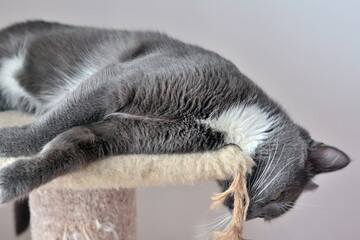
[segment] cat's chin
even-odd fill
[[[281,216],[269,216],[261,215],[259,216],[252,217],[248,217],[247,216],[246,221],[248,221],[256,219],[262,219],[266,222],[269,222]]]
[[[284,215],[282,214],[275,216],[264,216],[260,218],[264,219],[265,222],[269,222],[276,219],[280,218],[280,217]]]
[[[248,221],[256,219],[265,219],[265,216],[257,216],[253,217],[248,217],[247,216],[246,221]]]
[[[263,217],[264,221],[266,222],[270,222],[276,218],[267,217]]]

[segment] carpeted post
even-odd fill
[[[32,240],[132,240],[136,240],[136,215],[135,190],[131,189],[94,189],[82,190],[60,189],[40,189],[34,191],[30,194],[31,230]]]

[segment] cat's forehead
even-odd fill
[[[307,146],[304,142],[298,141],[300,142],[292,141],[286,141],[282,142],[278,142],[269,144],[264,144],[258,148],[254,157],[254,161],[259,165],[265,165],[269,164],[279,166],[286,164],[291,166],[296,165],[300,167],[304,166],[307,156]]]
[[[256,153],[254,156],[254,160],[259,164],[268,164],[269,162],[273,163],[279,161],[277,166],[287,164],[296,167],[300,168],[304,167],[306,162],[308,151],[309,145],[306,136],[309,136],[305,130],[295,124],[285,124],[269,138],[265,141],[256,149]],[[311,139],[310,137],[307,138]]]
[[[302,185],[302,179],[305,179],[302,175],[306,166],[306,143],[298,144],[290,143],[290,144],[283,142],[284,143],[270,144],[272,146],[261,146],[265,149],[260,150],[255,156],[254,159],[256,163],[253,174],[250,178],[250,187],[253,192],[262,193],[263,196],[270,196],[293,187]]]

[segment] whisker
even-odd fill
[[[270,168],[272,163],[275,158],[278,147],[278,141],[276,141],[276,148],[274,153],[272,157],[272,159],[270,153],[269,156],[268,160],[267,160],[263,170],[265,171],[260,171],[263,169],[259,169],[258,172],[262,172],[261,173],[257,180],[251,188],[250,191],[258,189],[263,183],[262,183],[264,178],[267,176],[267,173]],[[270,161],[270,157],[271,159]]]
[[[274,167],[273,168],[273,169],[268,175],[262,182],[259,186],[258,188],[260,189],[260,188],[268,179],[274,171],[276,168],[281,158],[283,153],[286,146],[286,143],[283,147],[283,148],[277,161]]]
[[[316,211],[320,213],[325,214],[329,216],[333,217],[336,215],[333,213],[327,208],[323,206],[311,204],[310,203],[306,203],[298,202],[297,204],[293,203],[293,208],[300,211],[305,211],[306,213],[310,213],[310,214]]]
[[[222,221],[224,219],[228,217],[228,213],[227,215],[226,213],[222,215],[217,217],[211,221],[211,222],[196,226],[199,227],[206,227],[206,228],[212,225],[217,224],[217,223]]]
[[[320,208],[324,209],[327,208],[323,206],[310,203],[298,202],[295,204],[309,207]]]
[[[226,213],[218,217],[209,224],[205,224],[201,226],[197,226],[197,230],[199,233],[193,238],[198,239],[202,239],[210,237],[213,232],[217,230],[223,230],[221,229],[225,227],[223,226],[229,226],[227,225],[231,224],[232,215],[230,213]]]
[[[276,148],[272,158],[269,162],[269,160],[271,156],[271,154],[269,154],[269,158],[265,165],[264,170],[264,172],[263,170],[260,176],[257,184],[253,186],[254,188],[258,186],[262,180],[266,175],[266,174],[268,171],[276,155],[276,154],[278,147],[278,142],[276,142]]]
[[[281,168],[277,174],[273,177],[263,189],[254,196],[254,198],[258,196],[273,182],[288,165],[296,160],[296,158],[292,158],[292,161],[289,161],[285,166]]]
[[[252,180],[254,182],[251,185],[250,191],[255,187],[253,186],[257,186],[263,174],[263,169],[265,169],[271,157],[271,154],[269,154],[268,160],[265,165],[260,163],[259,164],[257,167],[256,171],[256,175],[254,176]]]
[[[290,239],[291,239],[289,235],[286,231],[287,228],[286,227],[283,221],[280,221],[280,218],[279,221],[279,222],[283,233],[285,237],[285,239],[289,240]]]

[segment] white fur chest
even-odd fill
[[[243,151],[251,155],[255,153],[256,147],[269,137],[269,130],[277,123],[277,119],[275,117],[271,117],[265,112],[255,105],[246,106],[242,105],[238,105],[231,107],[223,112],[218,116],[214,118],[210,118],[202,122],[209,124],[212,128],[216,130],[225,132],[226,140],[225,138],[226,143],[230,143],[238,145]]]

